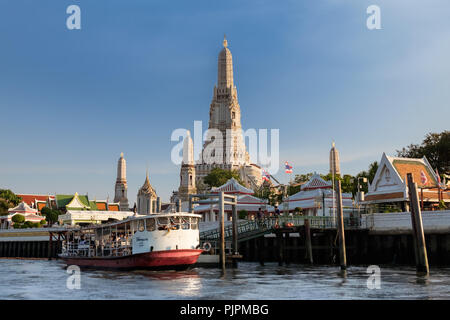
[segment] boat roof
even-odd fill
[[[182,216],[183,217],[195,217],[200,218],[203,216],[199,214],[190,213],[186,212],[178,212],[174,213],[162,213],[145,215],[141,215],[131,216],[125,219],[115,222],[108,223],[104,224],[88,226],[84,226],[79,229],[92,229],[108,227],[110,226],[123,224],[130,221],[147,219],[151,218],[170,217]]]

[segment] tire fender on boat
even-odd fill
[[[212,247],[210,243],[209,242],[205,242],[203,245],[203,250],[206,251],[210,251]]]

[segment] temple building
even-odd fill
[[[210,112],[209,127],[210,131],[209,140],[204,143],[200,158],[195,167],[195,173],[197,184],[201,183],[204,177],[209,174],[213,168],[219,168],[227,170],[238,170],[241,180],[245,182],[249,187],[256,188],[261,184],[261,169],[257,165],[250,163],[250,158],[246,148],[242,131],[241,120],[241,112],[237,96],[237,89],[234,84],[233,71],[232,55],[229,49],[227,40],[224,37],[223,44],[223,48],[219,54],[218,59],[218,74],[217,83],[214,87],[212,101],[210,105]],[[222,135],[222,140],[214,135]]]
[[[254,191],[242,185],[235,179],[231,178],[223,185],[216,188],[212,188],[210,192],[213,193],[218,193],[223,192],[226,194],[237,196],[237,213],[241,212],[245,210],[248,219],[256,216],[258,211],[261,207],[262,212],[273,211],[273,207],[269,205],[267,200],[258,198],[253,195]],[[207,205],[200,205],[194,208],[194,213],[203,215],[202,221],[219,221],[219,208],[217,204],[210,205],[206,204]],[[227,204],[224,206],[225,214],[224,221],[232,221],[232,206]]]
[[[126,162],[123,156],[123,151],[118,161],[117,174],[117,178],[115,186],[115,193],[114,202],[119,203],[120,211],[129,211],[129,205],[127,197],[127,191],[126,168]]]
[[[39,215],[37,209],[32,208],[26,203],[22,200],[16,207],[8,209],[8,214],[0,217],[0,229],[7,229],[11,228],[14,224],[12,220],[13,216],[19,214],[25,217],[25,222],[28,221],[36,223],[46,219]]]
[[[335,146],[335,144],[333,141],[332,146],[332,147],[330,151],[330,173],[336,175],[340,175],[340,166],[339,153]]]
[[[439,178],[431,166],[426,157],[420,158],[411,158],[391,157],[383,153],[379,166],[373,180],[370,184],[363,203],[372,212],[376,212],[409,211],[409,196],[406,175],[411,172],[415,183],[418,185],[418,196],[421,204],[422,210],[433,210],[439,208],[439,202],[443,202],[448,206],[450,203],[450,194],[445,185],[439,183]]]
[[[144,215],[155,213],[158,211],[158,202],[159,200],[155,191],[151,185],[149,179],[148,172],[147,170],[145,182],[142,187],[139,189],[137,197],[137,213]]]
[[[49,195],[26,194],[17,194],[17,196],[21,198],[23,202],[24,202],[29,206],[34,209],[35,209],[39,212],[41,211],[43,207],[48,207],[52,208],[56,207],[55,200],[55,196]]]
[[[55,198],[55,206],[58,210],[63,212],[67,212],[71,210],[82,211],[112,211],[116,212],[120,211],[119,207],[119,203],[109,203],[105,200],[89,200],[88,195],[81,195],[76,192],[75,194],[56,194],[54,198]]]
[[[296,207],[297,208],[301,209],[301,214],[309,216],[336,216],[337,201],[337,197],[332,188],[332,182],[326,181],[320,177],[320,175],[315,173],[310,179],[309,181],[302,185],[300,191],[288,197],[279,208],[282,212],[285,204],[287,210],[291,213],[295,212]],[[344,212],[348,210],[352,210],[354,206],[351,193],[342,193],[342,201]]]

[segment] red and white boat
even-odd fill
[[[77,265],[81,267],[125,269],[172,269],[179,270],[186,269],[196,263],[199,256],[203,251],[200,247],[198,222],[201,215],[187,213],[172,213],[168,214],[156,214],[134,217],[118,222],[95,226],[91,226],[69,231],[63,244],[63,251],[59,256],[69,265]]]

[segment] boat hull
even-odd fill
[[[188,268],[197,262],[199,255],[204,251],[197,249],[181,249],[179,250],[155,251],[151,252],[136,254],[120,257],[70,257],[59,255],[68,265],[76,265],[83,268],[116,269],[139,269],[162,270],[180,270]]]

